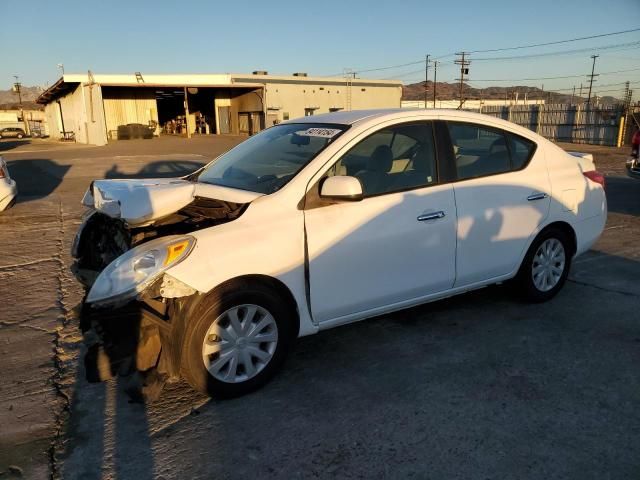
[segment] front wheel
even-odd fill
[[[194,389],[215,397],[233,397],[253,391],[267,382],[281,366],[297,335],[292,311],[275,290],[266,287],[239,284],[214,293],[197,306],[187,322],[182,354],[182,374]]]
[[[526,254],[515,281],[519,293],[525,300],[533,302],[543,302],[551,299],[560,291],[566,281],[570,269],[572,253],[571,244],[566,234],[560,229],[552,228],[541,233],[534,241]]]

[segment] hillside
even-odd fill
[[[465,99],[497,99],[514,98],[516,91],[518,94],[518,99],[524,99],[525,93],[529,99],[543,99],[548,103],[570,103],[572,96],[570,95],[544,91],[538,87],[522,86],[515,86],[501,87],[493,86],[481,89],[471,87],[467,84],[463,84],[463,88]],[[437,98],[441,100],[450,100],[459,98],[459,84],[455,83],[437,82]],[[420,82],[403,86],[403,100],[424,100],[424,82]],[[604,97],[599,97],[600,102],[604,104],[610,104],[621,103],[621,100],[608,96]],[[429,81],[427,84],[429,99],[432,100],[433,90],[433,82]]]
[[[35,101],[42,91],[42,87],[28,87],[22,86],[22,100],[23,108],[28,109],[42,109],[42,105],[35,104]],[[0,90],[0,109],[15,109],[19,108],[19,104],[18,95],[9,89],[10,90]]]

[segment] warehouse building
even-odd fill
[[[400,107],[402,88],[401,81],[359,79],[336,77],[309,77],[304,73],[295,73],[290,76],[275,76],[263,71],[256,71],[249,74],[144,75],[137,73],[130,75],[66,74],[40,95],[36,102],[44,105],[51,136],[100,146],[112,140],[134,136],[233,134],[250,135],[279,122],[299,117],[341,110]]]

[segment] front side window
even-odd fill
[[[419,124],[407,124],[383,129],[369,136],[350,149],[328,172],[329,176],[342,175],[354,176],[360,180],[365,197],[427,186],[437,182],[435,148],[431,123],[421,123]]]
[[[535,149],[535,143],[511,133],[472,124],[448,122],[448,128],[454,152],[457,178],[461,180],[498,174],[521,169],[527,164]]]
[[[349,127],[344,125],[304,123],[278,125],[265,130],[243,142],[223,155],[199,173],[196,181],[211,184],[268,194],[280,189],[327,146]]]

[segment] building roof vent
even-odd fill
[[[268,75],[268,71],[262,70],[257,70],[252,72],[253,75]]]
[[[292,74],[294,75],[292,76],[301,77],[306,77],[308,76],[306,72],[296,72]]]

